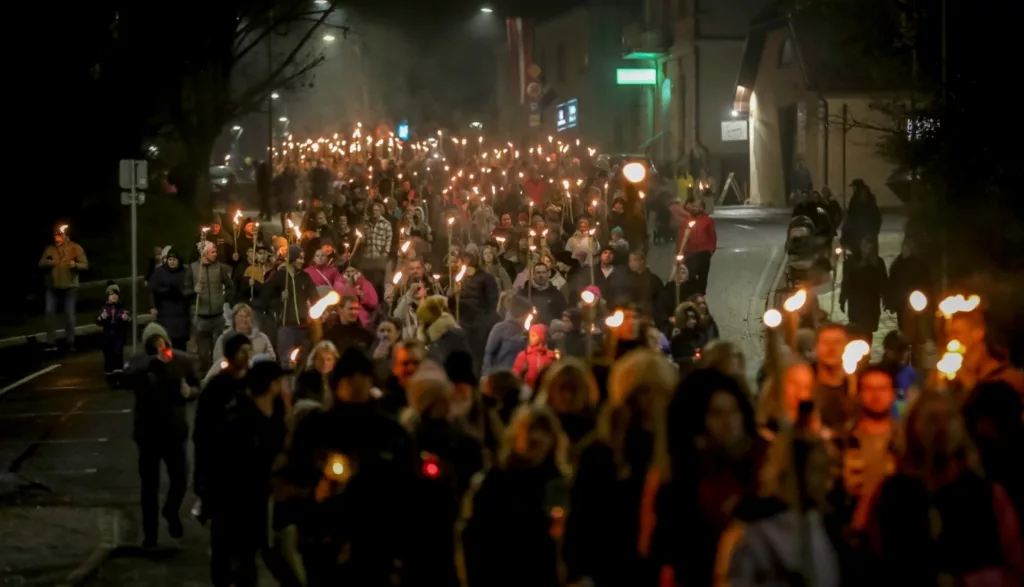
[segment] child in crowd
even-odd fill
[[[547,343],[548,326],[541,324],[535,324],[529,328],[529,339],[527,348],[519,352],[514,362],[513,372],[521,377],[523,381],[533,389],[539,375],[544,368],[556,360],[555,352],[548,348]]]
[[[106,287],[106,300],[96,321],[103,328],[103,346],[105,375],[109,384],[113,387],[119,386],[124,363],[124,348],[128,331],[131,326],[132,316],[119,300],[119,288],[112,280]]]

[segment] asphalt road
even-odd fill
[[[755,208],[722,208],[713,213],[718,240],[718,249],[713,257],[709,277],[707,301],[711,313],[718,323],[722,338],[739,343],[747,358],[748,376],[752,382],[763,355],[760,320],[765,308],[765,300],[784,256],[783,249],[786,227],[791,213],[785,210],[770,210]],[[650,267],[662,278],[666,280],[674,263],[675,245],[661,245],[654,248],[650,256]]]

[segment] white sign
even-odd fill
[[[124,205],[131,205],[134,199],[138,205],[143,205],[145,202],[145,193],[121,192],[121,203]]]
[[[124,189],[129,189],[133,188],[145,190],[147,188],[148,168],[148,162],[145,160],[121,160],[119,168],[119,179],[120,187]],[[135,184],[133,184],[133,176]]]
[[[535,128],[541,126],[541,118],[540,114],[529,114],[529,127]]]
[[[721,122],[721,140],[725,142],[748,141],[748,120],[729,120]]]

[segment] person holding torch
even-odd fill
[[[693,219],[682,227],[683,232],[680,238],[680,251],[684,256],[684,261],[694,282],[697,289],[700,293],[706,294],[712,256],[717,248],[717,236],[714,220],[706,213],[704,201],[698,198],[693,205]]]
[[[292,245],[287,250],[287,262],[266,282],[260,295],[261,307],[268,308],[270,313],[278,317],[277,354],[284,368],[289,368],[289,350],[304,345],[307,339],[307,327],[308,311],[319,299],[317,288],[310,276],[302,270],[304,263],[303,254],[300,246]]]
[[[88,261],[83,248],[68,237],[69,225],[65,224],[58,227],[53,236],[55,242],[45,248],[39,262],[39,267],[47,271],[46,279],[45,312],[47,327],[47,350],[56,349],[56,315],[58,303],[63,302],[65,317],[65,338],[69,350],[73,351],[76,325],[77,296],[79,285],[79,273],[89,268]]]

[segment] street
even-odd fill
[[[2,351],[7,372],[0,378],[0,507],[0,526],[4,527],[0,544],[0,586],[64,584],[81,564],[103,561],[91,584],[174,585],[207,584],[207,532],[192,521],[186,512],[195,499],[188,495],[182,510],[187,535],[180,541],[171,540],[162,528],[159,550],[144,553],[130,545],[140,544],[136,448],[131,439],[133,398],[130,391],[108,389],[102,374],[102,358],[95,335],[80,337],[78,354],[47,358],[23,346]],[[715,212],[719,248],[713,260],[707,300],[724,339],[739,342],[746,355],[751,380],[762,359],[760,316],[781,264],[784,234],[788,212],[735,207]],[[652,269],[665,279],[674,261],[674,244],[654,247],[650,260]],[[887,217],[882,241],[895,244],[900,222]]]

